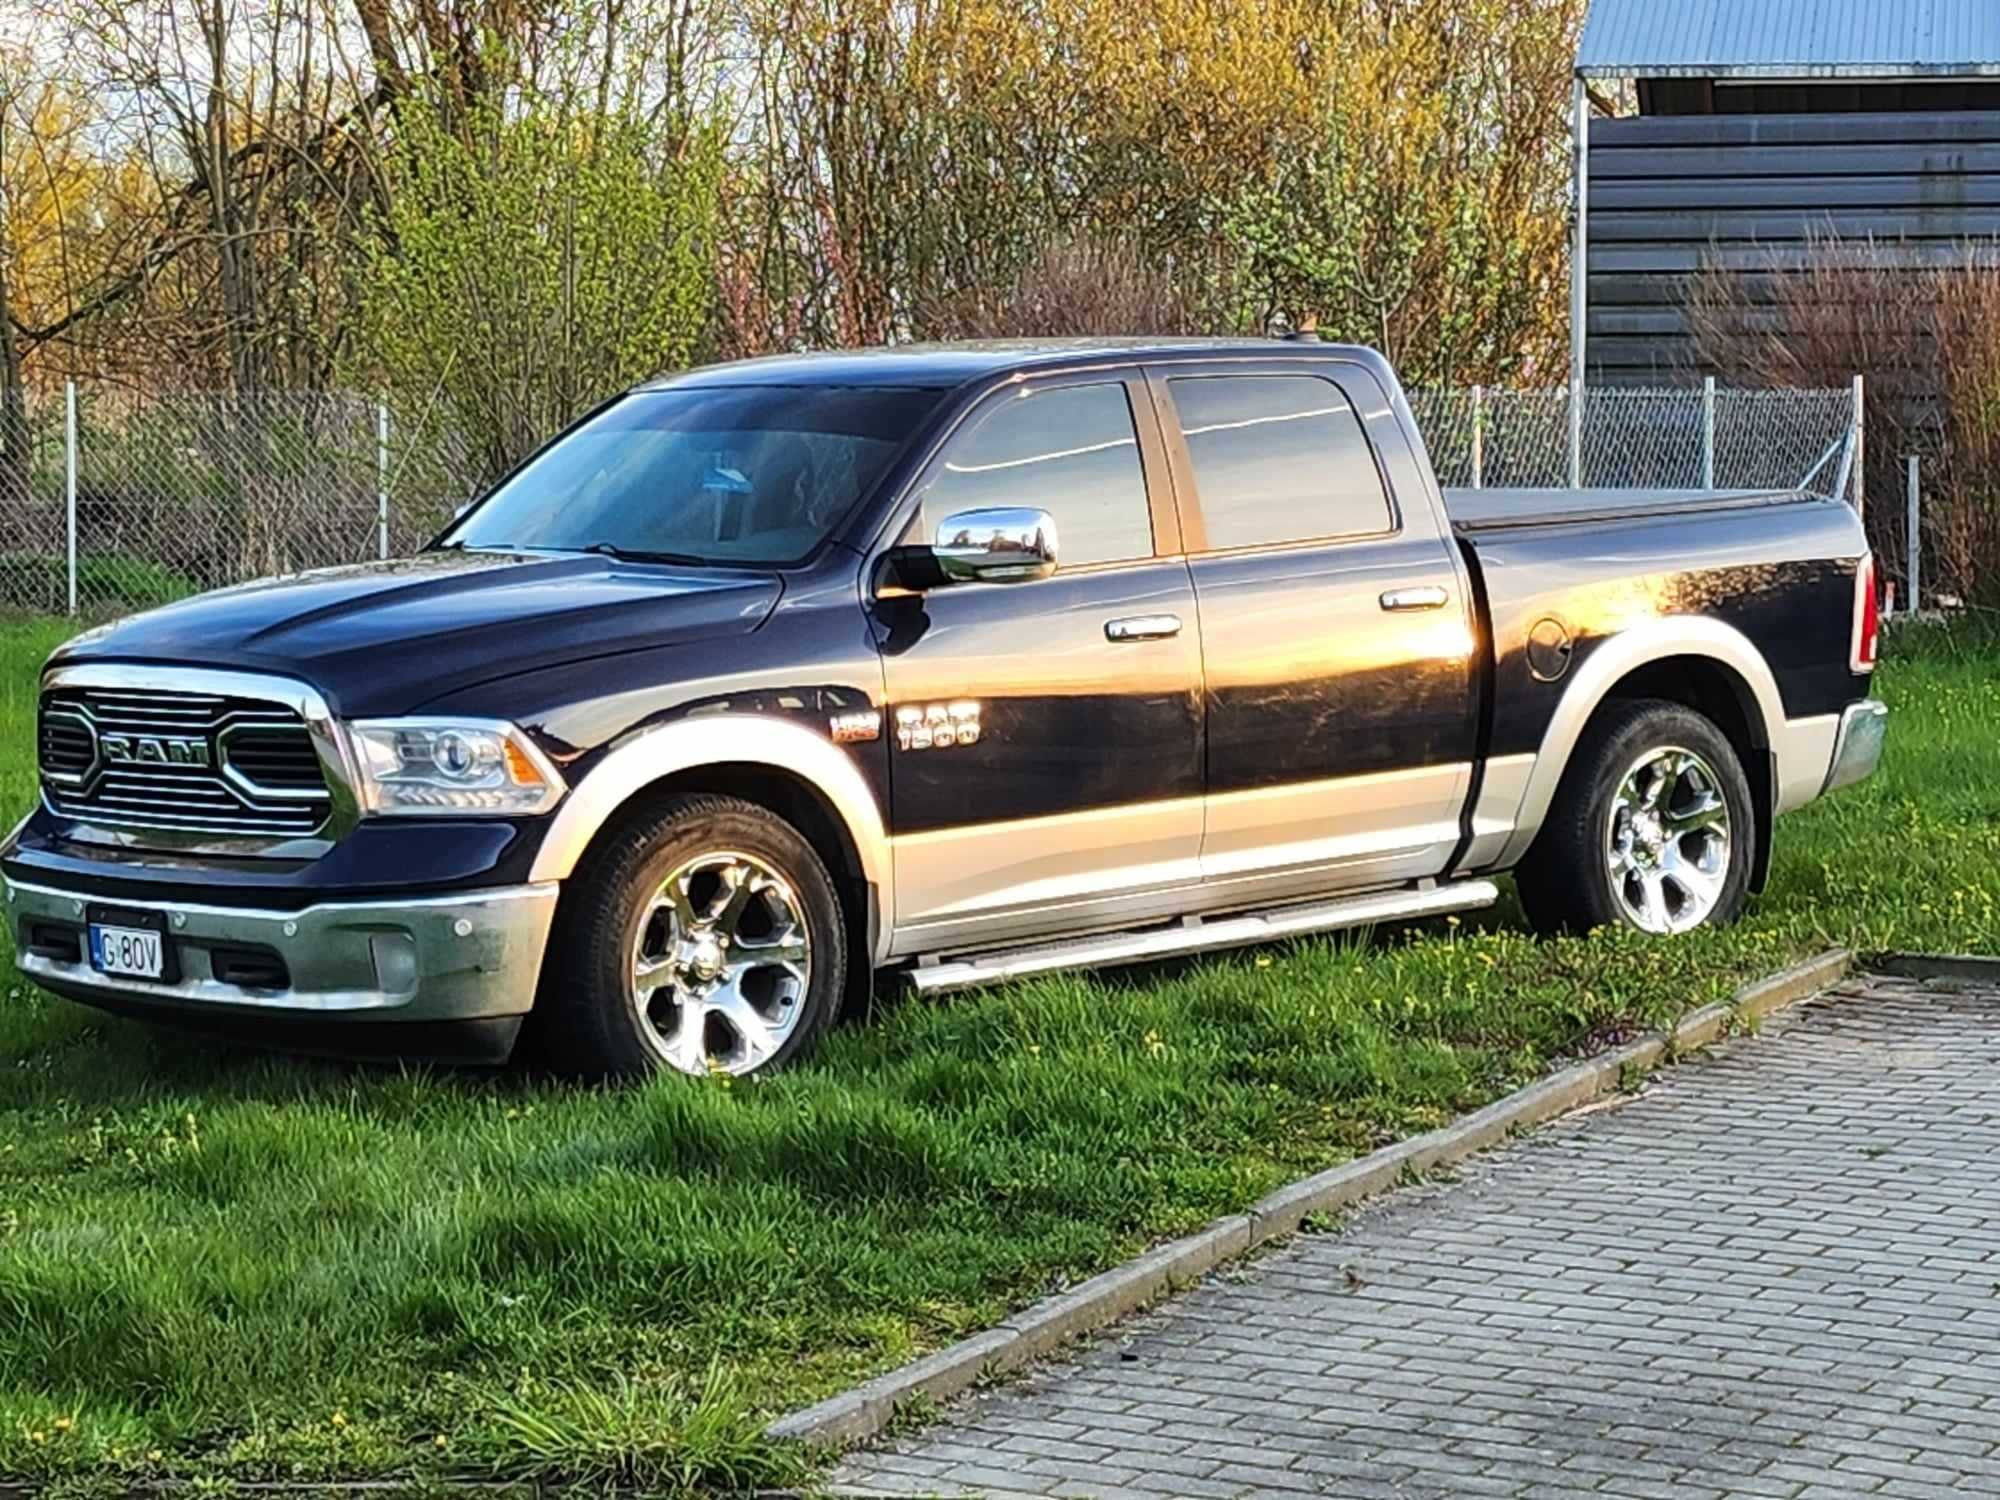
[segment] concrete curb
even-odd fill
[[[1906,953],[1894,953],[1883,956],[1872,965],[1878,971],[1891,976],[1921,980],[1942,979],[1987,984],[2000,983],[2000,958],[1974,955],[1937,955]]]
[[[1848,974],[1854,959],[1847,950],[1832,950],[1741,989],[1731,1001],[1708,1006],[1683,1018],[1671,1031],[1625,1044],[1549,1076],[1446,1126],[1292,1183],[1192,1235],[1157,1246],[1135,1259],[1018,1312],[990,1331],[973,1336],[773,1422],[765,1431],[768,1438],[834,1447],[876,1435],[906,1406],[948,1399],[988,1375],[1015,1369],[1199,1279],[1217,1265],[1297,1231],[1305,1218],[1345,1207],[1395,1186],[1406,1175],[1448,1165],[1620,1088],[1630,1071],[1644,1071],[1718,1039],[1738,1020],[1756,1021],[1819,992]]]

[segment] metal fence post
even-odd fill
[[[1588,220],[1591,104],[1585,79],[1579,73],[1572,76],[1573,163],[1573,210],[1570,299],[1570,386],[1579,398],[1587,379],[1588,308]],[[1581,453],[1581,414],[1572,419],[1571,486],[1580,487]]]
[[[1582,487],[1582,454],[1584,386],[1582,379],[1573,380],[1569,393],[1569,429],[1568,482],[1570,488],[1577,489]]]
[[[1914,617],[1920,611],[1921,585],[1920,488],[1920,457],[1912,453],[1907,459],[1907,559],[1908,613]]]
[[[1716,487],[1715,441],[1716,425],[1716,380],[1712,374],[1703,379],[1702,410],[1701,486],[1704,491],[1713,491]]]
[[[66,380],[65,385],[65,473],[67,560],[67,612],[74,617],[78,609],[77,469],[78,465],[78,433],[76,388],[74,380]]]
[[[378,558],[385,561],[390,555],[389,524],[389,410],[386,400],[379,400],[377,413],[378,505]]]
[[[1864,515],[1865,488],[1864,483],[1865,455],[1865,392],[1864,377],[1857,373],[1852,380],[1853,423],[1854,427],[1852,488],[1852,504],[1858,516]]]
[[[1475,384],[1471,390],[1471,486],[1474,490],[1483,488],[1484,427],[1484,412],[1483,385]]]

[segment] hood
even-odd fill
[[[488,680],[628,651],[742,635],[756,628],[774,608],[782,587],[775,575],[730,569],[676,568],[590,557],[434,552],[412,558],[289,575],[200,595],[87,633],[58,652],[59,661],[138,661],[272,672],[313,683],[347,717],[408,713],[435,698]]]

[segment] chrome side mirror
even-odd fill
[[[1056,524],[1047,511],[1025,507],[998,507],[959,512],[946,517],[937,527],[932,552],[943,575],[953,582],[1018,582],[1046,578],[1056,570],[1058,549]]]

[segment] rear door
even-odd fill
[[[1053,575],[1036,581],[952,583],[917,593],[880,592],[871,605],[886,676],[898,951],[925,951],[1114,922],[1197,885],[1202,824],[1198,640],[1194,600],[1149,391],[1140,373],[1116,371],[1034,379],[996,393],[966,417],[918,483],[919,505],[901,537],[929,541],[946,515],[983,507],[1026,506],[1048,511],[1056,524],[1058,563]]]
[[[1386,392],[1358,365],[1335,361],[1161,367],[1150,373],[1175,473],[1203,643],[1206,714],[1206,812],[1201,865],[1209,882],[1254,881],[1303,893],[1380,885],[1441,874],[1456,844],[1476,746],[1473,612],[1457,559]]]

